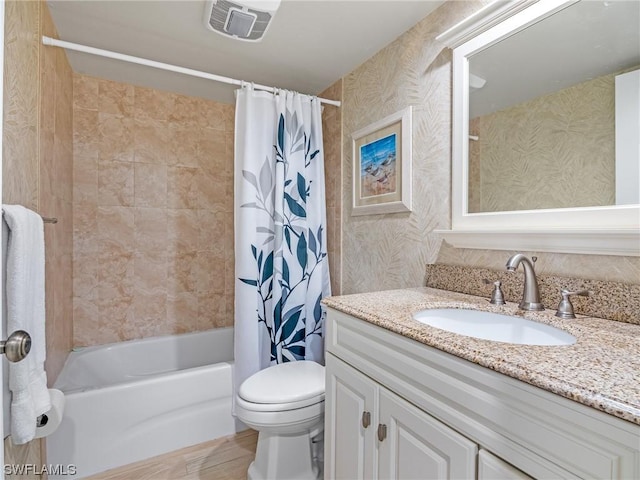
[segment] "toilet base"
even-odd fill
[[[295,435],[278,435],[265,431],[259,431],[255,460],[250,464],[247,475],[247,480],[317,480],[323,478],[322,466],[323,444],[317,442],[322,442],[322,435],[317,435],[318,432],[306,432]]]

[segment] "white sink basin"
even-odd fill
[[[518,317],[474,310],[456,309],[430,309],[414,313],[413,318],[419,322],[440,329],[466,336],[506,343],[532,345],[572,345],[577,340],[574,336],[560,329],[541,323]]]

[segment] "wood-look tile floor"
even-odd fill
[[[257,439],[257,431],[247,430],[231,436],[221,438],[113,469],[87,478],[87,480],[246,480],[247,469],[254,458]]]

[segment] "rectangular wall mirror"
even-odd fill
[[[452,230],[441,232],[452,245],[462,247],[627,255],[640,255],[640,27],[640,3],[634,0],[616,0],[542,1],[497,2],[438,37],[453,47],[454,92],[453,125]]]

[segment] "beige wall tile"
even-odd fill
[[[98,199],[98,162],[97,158],[85,157],[78,156],[73,160],[73,202],[80,204],[90,204],[97,205]]]
[[[170,122],[172,142],[173,140],[172,151],[174,156],[173,160],[175,165],[185,167],[199,167],[199,145],[198,140],[203,134],[199,128],[195,127],[190,127],[184,124]]]
[[[151,336],[165,335],[168,333],[167,320],[167,297],[165,292],[156,293],[156,292],[137,291],[134,298],[133,303],[134,320],[130,323],[126,324],[124,330],[124,339],[139,338],[143,338]]]
[[[139,252],[162,253],[166,255],[169,251],[169,244],[167,234],[167,211],[163,208],[134,208],[134,221],[135,229],[134,233],[135,241],[135,252]]]
[[[199,308],[198,307],[198,295],[194,292],[189,291],[172,294],[167,295],[167,325],[168,333],[182,333],[190,331],[200,330],[198,323]]]
[[[197,251],[199,239],[199,227],[197,210],[181,209],[168,209],[168,219],[167,235],[170,246],[177,252],[192,252]]]
[[[171,165],[175,163],[175,158],[172,149],[173,144],[172,135],[173,131],[171,130],[168,122],[150,119],[144,120],[140,119],[136,119],[134,125],[134,133],[135,151],[134,158],[136,162],[140,162],[165,165]]]
[[[98,128],[99,132],[98,143],[98,151],[99,159],[103,161],[111,161],[132,162],[134,159],[134,120],[128,117],[124,117],[108,113],[104,113],[100,111],[98,118]]]
[[[229,155],[227,151],[227,133],[221,130],[211,129],[207,129],[204,134],[200,136],[196,139],[199,164],[197,165],[203,170],[215,175],[219,175],[222,173],[230,173],[228,167],[233,164],[232,160],[233,156],[229,160]]]
[[[135,163],[135,188],[134,186],[135,204],[136,207],[144,207],[167,208],[167,203],[168,167],[164,165],[149,164],[143,163]]]
[[[56,54],[48,54],[40,56],[40,73],[43,84],[47,84],[48,94],[40,97],[39,114],[44,121],[40,126],[40,132],[48,132],[53,133],[55,128],[56,108],[56,85],[57,81],[56,74]],[[44,90],[44,85],[40,88]]]
[[[219,274],[220,267],[225,268],[225,258],[223,254],[205,251],[203,252],[198,252],[196,256],[197,276],[196,291],[200,294],[225,294],[225,280],[224,276]]]
[[[73,107],[79,109],[98,110],[98,102],[99,80],[93,77],[82,75],[74,75],[73,80]]]
[[[44,131],[40,131],[39,142],[42,149],[40,153],[39,170],[39,203],[44,204],[51,203],[58,184],[56,170],[54,165],[55,159],[54,145],[55,141],[53,132]]]
[[[95,255],[75,252],[73,258],[73,295],[80,299],[84,299],[88,301],[95,301],[97,298],[97,288],[99,281],[98,277],[99,269],[98,260]]]
[[[101,254],[98,259],[99,272],[96,304],[98,308],[98,330],[92,333],[100,338],[107,332],[106,342],[125,340],[127,337],[122,334],[124,328],[135,320],[135,315],[133,302],[135,293],[134,278],[134,254],[112,250]]]
[[[198,182],[199,173],[198,169],[186,167],[168,167],[167,180],[167,206],[171,209],[197,209],[200,203],[199,198],[199,180]]]
[[[71,82],[72,76],[72,72],[63,50],[54,51],[49,53],[56,53],[56,73],[55,78],[52,82],[55,86],[55,92],[50,92],[51,86],[50,84],[45,85],[46,79],[42,77],[42,102],[54,95],[55,101],[54,114],[46,121],[42,121],[41,126],[48,125],[50,131],[54,132],[57,138],[68,150],[72,150],[73,134],[73,116]],[[72,163],[70,158],[68,163]]]
[[[134,115],[136,119],[146,120],[150,119],[155,120],[165,121],[169,120],[170,116],[173,111],[177,95],[148,88],[135,86],[134,89]]]
[[[134,206],[134,167],[132,163],[115,161],[100,161],[98,167],[98,204],[102,206]]]
[[[225,300],[224,295],[209,293],[204,293],[198,295],[198,315],[201,328],[206,329],[224,327],[228,324]]]
[[[97,300],[92,300],[82,297],[74,296],[73,307],[73,318],[74,322],[73,331],[73,341],[75,345],[88,345],[92,344],[94,338],[98,337],[98,323],[99,309],[97,304]],[[105,339],[104,343],[111,341]]]
[[[199,272],[198,257],[198,252],[194,251],[180,251],[169,254],[168,261],[168,265],[167,290],[170,295],[175,295],[187,292],[197,293],[198,289],[198,276]]]
[[[74,152],[76,147],[78,147],[95,150],[97,156],[100,139],[98,126],[99,124],[99,115],[97,110],[90,110],[75,108],[73,114],[73,130]]]
[[[134,110],[134,86],[106,80],[97,80],[98,86],[98,98],[97,107],[100,112],[104,114],[113,114],[130,118]]]
[[[233,106],[225,105],[202,99],[199,100],[199,101],[202,114],[198,117],[200,126],[211,129],[227,131],[233,130],[233,122],[229,123],[229,113],[231,110],[231,117],[233,117]]]
[[[176,95],[174,101],[173,109],[169,113],[169,121],[176,125],[191,129],[199,127],[204,127],[203,122],[201,119],[204,115],[201,106],[203,102],[198,98],[181,95]]]
[[[120,251],[133,252],[135,248],[134,212],[134,208],[115,206],[99,206],[97,210],[97,225],[98,241],[99,245],[98,250],[102,252]]]
[[[168,272],[167,265],[167,256],[165,252],[151,252],[144,251],[135,253],[134,262],[134,282],[136,295],[140,293],[159,295],[166,297]]]
[[[223,188],[232,182],[232,179],[222,172],[216,173],[199,169],[199,172],[194,181],[197,194],[197,205],[201,208],[209,211],[218,212],[222,212],[227,211],[229,204],[233,205],[233,197],[229,198],[228,188]],[[215,188],[216,185],[221,185],[221,188]]]
[[[98,253],[102,247],[99,242],[98,227],[98,209],[97,204],[84,203],[86,204],[74,204],[73,211],[73,250],[74,254],[81,254]]]
[[[225,234],[226,222],[229,220],[225,213],[213,210],[198,210],[198,222],[200,227],[198,234],[198,252],[210,251],[222,254],[227,246],[225,243]]]
[[[77,75],[78,97],[74,101],[78,115],[74,140],[74,243],[76,259],[73,265],[79,276],[77,294],[74,298],[77,345],[91,345],[133,338],[198,330],[228,323],[229,295],[233,295],[233,223],[232,172],[233,106]],[[221,295],[219,308],[199,309],[199,298],[205,294]]]
[[[222,215],[222,219],[220,225],[224,225],[224,241],[223,243],[225,255],[228,261],[234,259],[233,253],[235,244],[234,231],[234,212],[232,211],[230,212],[226,212]],[[234,282],[231,282],[231,285],[234,285]]]

